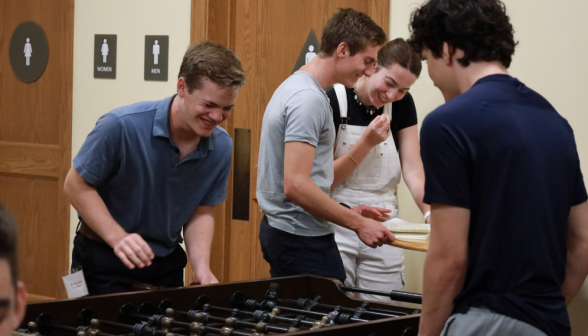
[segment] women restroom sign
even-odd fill
[[[116,79],[116,66],[117,44],[117,35],[101,35],[95,34],[94,55],[94,78],[99,78]]]

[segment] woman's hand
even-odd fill
[[[390,129],[390,118],[387,114],[383,114],[378,116],[371,122],[362,136],[369,145],[373,147],[379,144],[387,139],[389,135]]]

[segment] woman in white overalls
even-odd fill
[[[333,111],[333,118],[338,130],[335,146],[335,177],[330,196],[336,201],[354,207],[361,204],[389,209],[391,219],[398,216],[397,188],[403,172],[405,181],[416,203],[425,216],[424,221],[428,222],[429,206],[422,202],[424,191],[424,173],[419,152],[416,112],[412,98],[407,92],[421,72],[421,61],[419,55],[415,54],[404,39],[396,39],[383,46],[378,53],[378,63],[372,77],[360,77],[352,90],[337,84],[328,93]],[[373,249],[362,243],[354,232],[340,226],[332,224],[346,272],[346,285],[383,291],[402,290],[404,285],[404,271],[402,250],[388,245]],[[382,301],[391,301],[385,297],[361,294],[360,299]]]

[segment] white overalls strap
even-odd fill
[[[336,94],[337,100],[339,105],[340,115],[341,118],[347,118],[348,109],[347,98],[346,89],[344,85],[340,84],[334,84],[333,87]]]

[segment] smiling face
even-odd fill
[[[209,137],[212,133],[216,126],[229,117],[239,92],[239,87],[226,87],[220,86],[206,77],[201,79],[201,87],[189,93],[183,78],[180,78],[178,82],[178,95],[180,98],[180,104],[178,114],[182,129],[186,130],[190,130],[196,135],[202,137]]]
[[[24,286],[20,282],[17,287],[19,288],[15,289],[12,281],[10,268],[8,263],[5,259],[0,259],[0,336],[7,336],[11,335],[11,332],[17,329],[24,315],[25,307],[25,297]]]
[[[354,56],[350,56],[350,53],[346,43],[341,43],[336,52],[338,57],[336,66],[337,76],[337,81],[350,89],[358,79],[363,76],[371,76],[373,72],[376,63],[379,46],[375,45],[370,45],[365,49],[356,53]]]
[[[389,103],[402,99],[406,93],[415,82],[417,77],[407,69],[402,67],[398,63],[394,63],[388,67],[382,67],[371,76],[366,78],[366,86],[371,105],[379,108]]]

